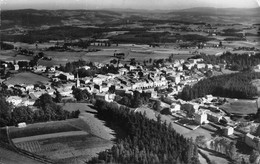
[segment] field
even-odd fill
[[[218,164],[229,164],[230,163],[226,158],[219,154],[215,152],[211,152],[204,150],[200,149],[201,151],[202,152],[208,156],[211,161],[213,161]]]
[[[28,56],[18,55],[17,51],[13,50],[1,50],[0,53],[0,60],[7,61],[11,61],[12,63],[15,59],[16,61],[19,60],[27,60],[29,61],[34,58],[32,56]]]
[[[28,124],[27,127],[26,127],[22,129],[15,127],[10,127],[9,130],[9,134],[10,138],[14,139],[15,138],[21,138],[31,136],[41,135],[54,133],[65,132],[77,131],[81,130],[75,125],[82,123],[81,120],[77,119],[69,119],[71,120],[59,121],[55,121],[43,123]]]
[[[173,58],[180,59],[187,59],[187,58],[192,56],[188,50],[171,49],[167,48],[150,48],[144,45],[137,45],[133,46],[130,44],[121,44],[117,47],[118,46],[110,47],[94,47],[103,49],[101,51],[93,52],[65,52],[49,51],[45,51],[46,56],[52,58],[52,60],[50,61],[39,60],[39,64],[49,66],[56,65],[65,64],[68,62],[76,61],[80,59],[86,61],[107,63],[111,62],[109,61],[115,58],[113,56],[115,52],[116,51],[121,52],[125,52],[126,56],[126,58],[122,61],[124,62],[128,62],[131,58],[135,58],[138,62],[143,62],[143,60],[148,60],[151,58],[153,59],[168,58],[170,54],[176,54]]]
[[[41,162],[39,162],[30,158],[24,156],[17,153],[13,151],[8,150],[1,147],[0,148],[0,163],[3,164],[19,164],[17,163],[22,164],[41,164]]]
[[[15,74],[14,76],[10,78],[6,81],[5,82],[7,85],[12,84],[12,85],[19,84],[41,84],[46,83],[50,80],[49,79],[43,76],[38,75],[30,72],[23,72],[21,73]]]
[[[58,105],[62,106],[63,109],[71,112],[74,111],[78,110],[82,113],[87,111],[90,112],[95,112],[93,113],[97,112],[96,110],[90,107],[92,104],[86,103],[68,103],[62,104],[64,103],[58,103]]]
[[[254,100],[229,100],[229,102],[224,104],[220,108],[229,113],[239,114],[242,115],[253,114],[257,112],[256,101]]]
[[[94,115],[87,113],[83,113],[85,114],[81,114],[79,119],[72,119],[61,121],[56,121],[43,123],[39,123],[28,125],[24,128],[10,127],[9,130],[9,135],[12,139],[16,146],[25,150],[29,151],[38,155],[44,156],[55,161],[59,163],[83,163],[88,160],[97,155],[98,152],[111,148],[112,144],[111,138],[109,134],[104,126],[105,123],[102,124],[101,121],[94,117]],[[82,107],[87,104],[81,104],[81,108]],[[70,104],[70,109],[74,107]]]
[[[111,148],[111,143],[105,140],[92,135],[86,134],[75,134],[73,135],[57,136],[49,138],[41,138],[43,139],[38,138],[37,140],[33,140],[17,143],[16,142],[16,146],[23,149],[42,156],[49,158],[58,162],[73,163],[84,163],[84,161],[88,160],[95,155],[97,151],[100,151]]]

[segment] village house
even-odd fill
[[[107,85],[103,84],[96,84],[95,83],[94,88],[98,90],[99,94],[100,93],[108,92],[109,91],[109,87]]]
[[[6,101],[14,105],[14,106],[18,106],[22,101],[22,98],[18,96],[11,96],[7,98]]]
[[[245,143],[249,146],[259,151],[260,149],[260,138],[253,135],[249,133],[248,132],[245,136]]]
[[[181,110],[181,106],[180,105],[176,103],[172,103],[170,106],[170,110],[172,114],[173,113],[177,112]]]
[[[33,84],[29,84],[24,86],[26,91],[33,90],[34,89],[34,85]]]
[[[26,99],[22,101],[21,105],[26,106],[30,106],[34,105],[35,101],[35,100],[30,99]]]
[[[47,68],[46,67],[46,66],[39,65],[34,67],[34,72],[45,72]]]
[[[108,102],[113,102],[114,98],[115,98],[115,94],[109,94],[103,93],[99,93],[95,95],[96,100],[97,99],[101,99],[104,100]]]
[[[199,111],[194,114],[195,118],[194,116],[195,120],[194,118],[195,122],[196,122],[201,125],[201,124],[205,124],[208,123],[207,116],[207,114],[202,110]]]
[[[211,112],[212,111],[207,111],[208,120],[212,122],[219,123],[222,118],[223,118],[223,114],[219,113]]]
[[[234,128],[230,126],[226,126],[228,127],[224,127],[223,130],[224,135],[228,136],[233,135],[234,131]]]
[[[120,68],[118,71],[120,75],[126,75],[129,71],[125,68]]]
[[[79,68],[82,69],[88,70],[92,67],[88,66],[83,66]]]
[[[75,79],[74,75],[69,73],[64,73],[64,72],[60,74],[61,79],[62,78],[65,78],[65,80],[74,80]]]
[[[19,70],[19,65],[17,64],[14,65],[14,70],[17,70],[15,71]]]

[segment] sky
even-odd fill
[[[2,10],[7,9],[26,9],[30,8],[35,9],[92,9],[120,8],[142,9],[151,10],[167,10],[182,9],[196,7],[204,7],[227,8],[253,8],[260,7],[260,0],[0,0],[0,7]]]

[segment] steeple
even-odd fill
[[[76,88],[80,87],[80,83],[78,74],[77,72],[76,84]]]

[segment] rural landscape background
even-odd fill
[[[144,0],[139,2],[118,1],[77,1],[69,3],[61,1],[32,2],[21,0],[16,2],[9,0],[1,2],[0,65],[0,162],[5,164],[14,163],[28,164],[41,163],[65,163],[69,164],[94,163],[127,163],[228,164],[232,163],[245,164],[260,162],[260,98],[260,9],[256,1],[237,0],[233,3],[198,0],[193,2],[167,1],[157,2]]]

